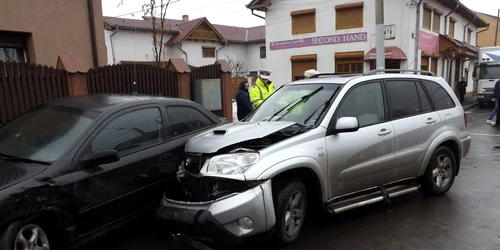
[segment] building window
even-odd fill
[[[429,30],[431,30],[437,33],[440,33],[441,16],[444,14],[440,11],[430,5],[426,3],[424,4],[423,19],[423,28]]]
[[[266,58],[266,48],[265,46],[261,46],[260,49],[260,57],[261,59]]]
[[[429,71],[429,57],[421,57],[421,70],[425,71]]]
[[[423,28],[429,30],[431,30],[432,12],[432,10],[427,8],[424,8],[423,15]]]
[[[316,12],[316,9],[308,9],[306,10],[294,11],[290,13],[292,21],[292,35],[311,33],[317,32],[316,31],[316,20],[315,16]]]
[[[355,28],[363,28],[363,2],[357,2],[359,3],[354,3],[335,6],[336,12],[336,30],[350,29]]]
[[[203,58],[215,58],[215,49],[217,48],[213,47],[209,47],[203,46],[202,49],[202,54]]]
[[[467,34],[467,44],[471,44],[471,38],[473,30],[469,28],[468,27]]]
[[[292,66],[292,81],[301,80],[299,79],[304,79],[304,73],[306,70],[313,69],[317,69],[317,55],[315,54],[310,54],[308,55],[301,55],[293,56],[290,58]]]
[[[437,75],[438,75],[438,59],[436,58],[431,58],[431,72],[432,72]]]
[[[441,17],[442,13],[435,9],[433,12],[433,28],[432,30],[437,33],[440,33],[440,31]]]
[[[18,62],[23,63],[28,61],[26,57],[26,34],[22,33],[10,32],[0,32],[0,60],[8,62]]]
[[[358,52],[343,52],[335,53],[335,72],[338,73],[363,73],[364,71],[364,63],[363,58],[364,54],[363,50]]]
[[[455,25],[457,21],[457,20],[452,17],[450,17],[449,29],[448,34],[450,37],[454,38]]]

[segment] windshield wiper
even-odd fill
[[[284,110],[291,105],[293,104],[295,104],[286,111],[288,112],[294,108],[299,104],[305,101],[317,93],[325,87],[322,86],[310,93],[294,100],[286,105],[282,108],[272,115],[268,121],[271,121],[273,118]]]
[[[3,157],[5,161],[12,161],[28,163],[33,163],[45,165],[51,165],[51,163],[43,161],[33,160],[28,158],[24,158],[0,153],[0,157],[1,155]]]
[[[327,101],[319,106],[311,115],[304,120],[304,124],[308,125],[306,124],[323,105],[324,107],[318,116],[318,118],[320,118],[330,104],[333,98],[336,94],[340,87],[337,87],[337,88]]]

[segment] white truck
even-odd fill
[[[495,47],[488,47],[480,48],[479,55],[480,60],[479,65],[479,71],[477,91],[477,100],[481,108],[487,103],[492,103],[494,98],[493,93],[494,86],[497,81],[500,80],[500,45]]]

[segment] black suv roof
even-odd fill
[[[89,95],[73,96],[56,99],[48,102],[46,104],[50,105],[68,107],[86,110],[98,111],[103,112],[110,109],[123,105],[134,103],[166,103],[168,102],[173,103],[184,104],[188,104],[193,103],[189,100],[178,98],[170,98],[158,96],[136,95],[127,95],[105,94],[93,94]]]

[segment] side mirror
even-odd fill
[[[115,150],[101,150],[103,151],[98,151],[92,154],[85,162],[89,165],[98,165],[111,163],[119,161],[120,157],[119,159],[118,152]]]
[[[336,123],[334,132],[337,133],[355,132],[355,131],[359,130],[359,124],[357,118],[353,117],[341,117]]]

